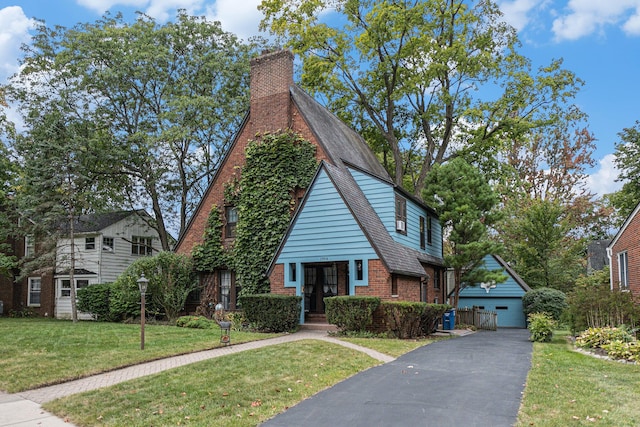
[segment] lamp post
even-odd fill
[[[147,287],[149,281],[144,275],[144,273],[142,273],[140,278],[137,281],[141,295],[141,350],[144,350],[144,344],[145,338],[144,339],[145,316],[145,298]]]

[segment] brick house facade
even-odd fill
[[[267,271],[270,280],[272,293],[304,296],[306,311],[324,312],[322,298],[329,295],[374,295],[386,299],[438,302],[444,301],[442,256],[442,238],[436,213],[394,185],[391,179],[363,138],[293,83],[293,55],[287,51],[277,51],[260,56],[251,61],[250,109],[238,133],[176,246],[176,252],[189,255],[195,246],[202,242],[208,216],[215,205],[222,214],[223,230],[222,243],[227,249],[234,241],[225,234],[226,225],[224,189],[226,184],[237,178],[245,161],[245,151],[248,141],[258,138],[260,133],[291,129],[316,146],[316,158],[320,164],[313,183],[307,191],[301,191],[299,204],[287,234]],[[325,236],[336,235],[331,244],[334,248],[347,247],[351,249],[329,253],[312,237],[305,240],[313,257],[300,254],[295,259],[277,260],[288,252],[287,239],[297,232],[296,223],[308,210],[310,188],[320,182],[325,172],[342,181],[333,194],[348,192],[342,196],[353,209],[354,215],[351,219],[343,217],[350,224],[368,224],[354,231],[360,234],[361,252],[354,248],[355,241],[339,231],[343,223],[334,222],[321,225]],[[201,274],[201,281],[206,287],[200,301],[222,302],[227,309],[234,310],[239,287],[232,272],[222,269]],[[408,232],[395,230],[394,195],[399,195],[408,203],[412,221]],[[436,230],[431,248],[418,248],[418,217],[424,224],[427,217]],[[321,208],[327,211],[320,218],[329,218],[338,206],[327,202]],[[191,304],[186,310],[192,312],[197,308]],[[402,257],[412,259],[405,262]]]
[[[607,253],[609,260],[611,289],[617,291],[631,292],[636,300],[640,302],[640,202],[635,208],[630,216],[626,220],[607,248]]]

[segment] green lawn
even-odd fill
[[[140,350],[140,325],[109,323],[60,321],[48,319],[22,319],[0,318],[0,389],[11,393],[78,378],[116,368],[168,356],[219,347],[220,333],[218,329],[205,330],[181,328],[173,326],[145,325],[145,351]],[[232,332],[231,338],[233,343],[239,343],[272,337],[276,335],[239,332]]]
[[[604,360],[573,351],[566,338],[568,333],[556,333],[552,343],[534,343],[534,351],[531,370],[528,377],[524,396],[517,423],[517,427],[546,427],[584,425],[627,427],[640,426],[640,365],[631,365],[613,361]]]

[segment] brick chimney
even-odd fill
[[[253,133],[283,129],[290,127],[291,123],[291,106],[289,89],[293,82],[293,54],[285,49],[277,51],[265,53],[251,61],[250,100],[250,117]]]

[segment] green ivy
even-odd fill
[[[236,228],[236,239],[234,249],[234,265],[238,281],[242,287],[242,294],[253,294],[270,292],[266,270],[291,220],[291,213],[295,206],[294,193],[296,188],[307,188],[310,184],[317,166],[315,155],[315,146],[302,138],[299,134],[289,131],[262,134],[258,139],[250,141],[246,150],[246,164],[242,170],[240,180],[227,188],[227,192],[232,193],[237,197],[238,221]]]
[[[222,223],[220,211],[217,205],[213,205],[208,217],[207,224],[204,234],[203,243],[196,245],[192,251],[192,256],[196,272],[211,272],[228,264],[228,255],[222,244]]]

